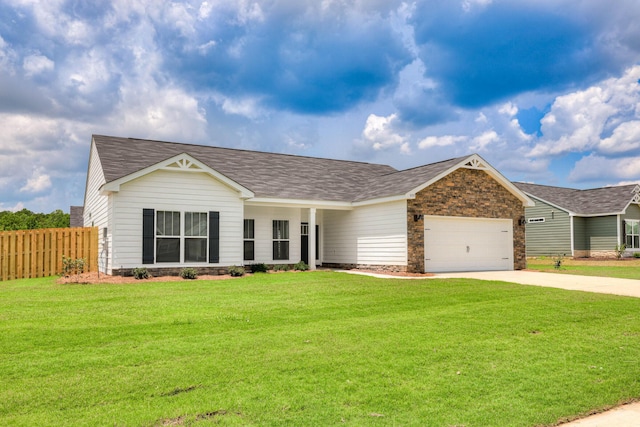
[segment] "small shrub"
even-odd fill
[[[309,267],[303,260],[300,261],[294,265],[294,269],[298,271],[306,271],[310,268]]]
[[[140,268],[134,268],[133,271],[133,275],[136,280],[148,279],[149,278],[149,274],[146,268],[142,267],[138,267]]]
[[[192,268],[188,267],[189,268],[183,268],[180,273],[180,275],[183,279],[187,279],[192,280],[197,279],[198,276],[196,268]]]
[[[621,259],[626,249],[626,245],[627,244],[623,243],[615,246],[615,248],[616,258]]]
[[[640,252],[634,252],[633,255],[634,258],[640,258]]]
[[[563,257],[562,255],[558,255],[554,257],[553,258],[554,269],[560,269],[562,265],[563,261]]]
[[[63,266],[62,270],[63,276],[68,277],[74,275],[77,283],[78,282],[80,274],[84,272],[86,261],[84,258],[73,259],[64,255],[63,254],[62,261]]]
[[[267,273],[268,271],[268,267],[266,264],[262,263],[257,263],[259,264],[254,264],[250,265],[250,269],[251,273]]]
[[[273,270],[276,271],[288,271],[290,270],[290,266],[286,264],[277,264],[273,266]]]
[[[233,277],[240,277],[244,275],[245,274],[245,270],[244,267],[240,266],[230,266],[228,269],[229,274]]]

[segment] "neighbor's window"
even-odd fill
[[[156,262],[180,262],[180,212],[168,211],[157,211],[156,216]]]
[[[289,260],[289,220],[273,220],[273,260]]]
[[[184,225],[184,251],[185,253],[184,262],[207,262],[207,235],[208,237],[207,223],[208,213],[194,212],[185,212]]]
[[[255,250],[254,233],[255,223],[254,219],[244,219],[244,260],[255,260]]]
[[[640,220],[625,220],[625,231],[626,241],[625,241],[627,249],[640,249],[640,232],[639,228]]]

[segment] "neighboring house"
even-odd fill
[[[70,227],[84,227],[83,206],[70,206]]]
[[[578,257],[610,257],[616,255],[616,245],[625,244],[627,253],[640,252],[639,224],[640,220],[640,186],[635,184],[583,190],[522,183],[513,183],[535,202],[535,206],[526,208],[526,234],[527,256],[556,255],[564,255]]]
[[[130,274],[133,268],[146,266],[152,273],[175,274],[183,267],[196,267],[203,273],[222,273],[231,265],[270,264],[293,264],[303,259],[313,269],[318,265],[334,267],[416,272],[522,269],[526,267],[524,207],[534,204],[527,196],[478,155],[465,156],[402,171],[383,165],[147,140],[94,135],[92,139],[84,204],[84,225],[100,227],[100,270],[110,274]]]

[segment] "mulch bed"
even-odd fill
[[[85,273],[75,276],[75,275],[57,278],[56,284],[114,284],[150,282],[158,282],[181,281],[188,280],[178,276],[163,276],[151,277],[147,279],[137,280],[131,276],[113,276],[94,272],[90,273]],[[364,273],[381,274],[390,276],[405,277],[432,277],[435,275],[428,273],[385,272],[365,270],[353,270]],[[222,280],[236,278],[229,275],[199,275],[196,280]],[[269,274],[277,274],[284,273],[283,271],[270,271]],[[245,276],[251,275],[251,273],[246,273]]]

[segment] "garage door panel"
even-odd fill
[[[513,227],[512,220],[479,218],[441,217],[426,217],[425,222],[425,271],[434,272],[457,271],[506,270],[513,270]]]

